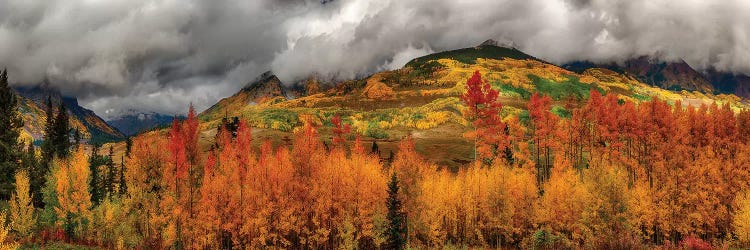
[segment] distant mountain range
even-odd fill
[[[106,122],[120,131],[126,136],[130,136],[156,128],[169,125],[174,120],[175,116],[159,114],[157,113],[141,113],[139,114],[131,114]],[[184,116],[177,116],[176,119],[184,119]]]
[[[647,56],[641,56],[641,57],[630,59],[621,64],[614,63],[602,64],[597,64],[586,61],[573,62],[562,65],[563,68],[579,73],[591,68],[605,68],[623,74],[629,75],[637,79],[642,82],[665,89],[676,91],[683,90],[695,90],[708,93],[715,93],[734,94],[741,97],[750,99],[750,76],[717,71],[712,69],[699,72],[682,60],[670,62],[661,61]]]

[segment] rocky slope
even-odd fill
[[[15,88],[19,96],[20,110],[24,120],[24,129],[23,134],[25,139],[37,141],[42,139],[44,135],[44,128],[46,123],[47,97],[52,97],[53,110],[57,109],[56,105],[63,102],[70,115],[70,123],[72,128],[79,130],[86,141],[93,143],[98,143],[121,140],[126,136],[108,124],[101,118],[92,111],[80,106],[76,98],[68,97],[63,96],[59,91],[42,87],[32,87],[28,88]]]

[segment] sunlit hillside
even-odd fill
[[[418,151],[432,154],[432,160],[440,164],[455,167],[471,160],[473,156],[473,149],[469,143],[462,139],[462,135],[470,129],[462,114],[464,107],[459,98],[460,94],[464,92],[466,79],[477,71],[500,93],[504,116],[515,113],[527,118],[526,105],[532,93],[539,93],[553,97],[553,111],[560,116],[570,115],[570,108],[578,107],[588,99],[590,89],[594,89],[603,94],[612,93],[622,100],[641,102],[656,98],[672,104],[679,100],[684,106],[716,103],[720,105],[729,104],[734,111],[748,107],[748,102],[734,95],[706,93],[695,91],[669,91],[640,82],[634,78],[604,68],[590,68],[579,74],[542,61],[517,50],[491,45],[482,46],[438,53],[415,59],[399,70],[379,72],[366,78],[327,84],[327,90],[290,99],[283,92],[290,87],[281,82],[269,73],[253,82],[254,88],[245,88],[233,96],[224,99],[200,115],[201,127],[206,134],[203,146],[211,145],[212,135],[223,119],[235,117],[249,121],[260,138],[267,138],[278,143],[288,143],[293,131],[302,125],[303,117],[311,119],[321,127],[321,135],[330,139],[330,118],[338,114],[367,142],[376,141],[381,148],[381,157],[388,157],[388,152],[396,150],[396,143],[409,134],[415,139]]]

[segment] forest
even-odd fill
[[[223,122],[209,151],[198,147],[200,128],[195,110],[191,107],[186,119],[174,121],[167,135],[138,136],[128,141],[123,164],[115,164],[112,153],[98,153],[102,148],[83,145],[69,127],[64,106],[49,102],[44,142],[39,148],[17,139],[21,122],[15,109],[16,101],[5,71],[0,77],[0,198],[9,203],[0,217],[0,249],[10,249],[48,246],[117,249],[421,249],[448,248],[601,249],[701,249],[750,247],[750,144],[750,110],[735,112],[727,105],[702,105],[697,107],[653,99],[637,103],[591,89],[588,100],[578,105],[571,103],[565,116],[554,113],[551,97],[533,92],[524,115],[503,115],[497,91],[477,72],[466,81],[462,112],[473,128],[463,136],[475,145],[475,160],[455,170],[432,163],[429,155],[417,153],[415,142],[409,135],[401,140],[393,158],[379,159],[377,143],[365,144],[351,125],[334,115],[326,126],[301,116],[304,125],[293,129],[292,147],[280,146],[267,141],[254,148],[252,128],[246,121]],[[331,125],[333,138],[321,138],[318,128]]]

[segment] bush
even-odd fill
[[[647,101],[651,100],[651,97],[650,97],[636,93],[634,93],[630,96],[633,98],[637,100],[643,101]]]
[[[369,137],[377,139],[384,139],[388,137],[388,133],[381,129],[377,122],[373,121],[372,121],[368,123],[367,128],[366,136]]]
[[[606,93],[602,89],[595,85],[591,84],[581,83],[577,77],[568,77],[568,81],[556,82],[533,75],[528,75],[529,79],[535,84],[537,91],[551,97],[555,100],[560,100],[564,98],[572,96],[580,100],[589,98],[590,89],[594,88],[595,89],[604,95]]]
[[[504,95],[511,96],[513,96],[525,99],[529,99],[531,95],[531,93],[525,89],[518,87],[513,86],[509,84],[496,84],[496,88],[499,88],[500,92]]]
[[[530,238],[526,239],[523,244],[525,249],[567,249],[571,248],[570,243],[563,237],[557,234],[555,234],[545,229],[540,229],[535,232]]]
[[[568,118],[572,117],[572,113],[563,107],[558,105],[557,105],[552,108],[551,112],[561,118]]]
[[[679,242],[680,248],[684,249],[693,250],[709,250],[713,249],[710,244],[706,242],[699,238],[693,236],[689,236]]]
[[[268,109],[260,112],[257,116],[252,118],[253,124],[261,128],[270,128],[279,130],[287,132],[292,130],[299,122],[298,114],[292,111],[284,109]]]

